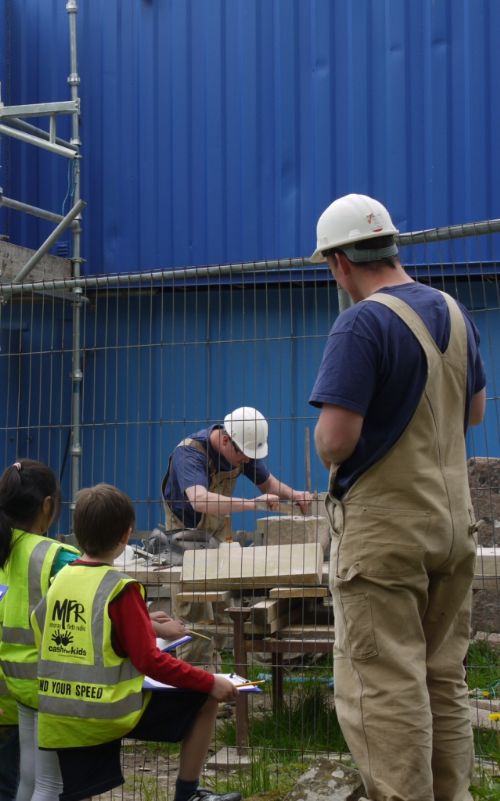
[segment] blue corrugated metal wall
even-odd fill
[[[270,468],[281,480],[298,487],[305,485],[305,426],[311,431],[312,488],[326,490],[326,472],[314,454],[312,435],[318,411],[308,405],[308,394],[313,384],[328,330],[337,312],[335,285],[331,282],[321,287],[235,288],[180,291],[131,292],[128,296],[102,293],[85,306],[83,314],[82,485],[105,480],[124,488],[136,502],[139,529],[150,528],[162,519],[158,488],[172,448],[187,434],[221,418],[231,409],[248,403],[264,411],[270,423]],[[24,309],[13,303],[0,308],[0,385],[5,388],[0,429],[0,452],[5,465],[21,453],[48,461],[62,475],[65,498],[69,498],[70,461],[67,454],[71,401],[71,314],[69,306],[38,302]],[[486,425],[471,430],[468,437],[469,455],[500,456],[498,391],[494,380],[500,373],[500,351],[495,345],[498,333],[498,300],[494,284],[462,281],[440,284],[474,310],[490,382]],[[252,530],[252,515],[238,515],[235,526]],[[241,494],[251,491],[242,479]]]
[[[108,0],[104,3],[81,2],[78,16],[83,138],[84,255],[89,273],[306,255],[313,250],[316,216],[333,197],[348,191],[370,192],[385,201],[402,231],[500,216],[499,156],[496,141],[500,110],[492,101],[499,64],[500,4],[492,0],[229,0]],[[335,309],[335,292],[298,284],[288,290],[262,288],[229,297],[219,287],[131,300],[124,319],[111,298],[102,318],[86,311],[81,481],[114,480],[139,501],[139,525],[146,528],[159,520],[158,485],[170,449],[186,433],[242,403],[255,404],[271,418],[271,469],[289,483],[304,483],[304,427],[317,417],[306,401]],[[0,445],[5,463],[27,450],[66,472],[63,478],[68,491],[67,437],[70,407],[69,315],[63,306],[47,327],[58,335],[49,348],[42,330],[43,306],[36,305],[29,322],[15,308],[1,312],[0,384],[23,389],[7,396]],[[65,0],[3,0],[0,62],[3,102],[14,103],[68,99],[68,36]],[[1,178],[6,194],[57,211],[66,210],[70,191],[66,161],[2,138]],[[498,302],[494,285],[464,282],[457,285],[466,305],[476,309],[491,386],[486,426],[468,436],[470,453],[500,455],[495,377],[500,374],[499,356],[493,344],[498,332]],[[494,259],[499,250],[498,237],[436,247],[433,262]],[[0,226],[17,243],[35,246],[48,234],[49,225],[2,210]],[[161,346],[144,348],[144,326],[156,333]],[[321,466],[313,459],[313,486],[325,485]],[[405,251],[406,262],[426,262],[417,249]],[[204,391],[192,391],[192,371],[201,376]],[[197,303],[195,293],[204,291],[211,301]],[[136,465],[137,454],[149,454],[144,464]],[[68,136],[68,120],[62,120],[61,135]],[[54,391],[46,414],[46,392]]]
[[[89,204],[84,219],[84,253],[90,273],[307,255],[313,250],[315,218],[333,197],[351,191],[372,193],[387,203],[402,231],[500,216],[499,148],[500,104],[492,102],[500,69],[500,4],[493,0],[203,0],[110,0],[79,3],[79,66],[82,102],[83,175],[82,194]],[[11,103],[68,98],[69,52],[65,0],[4,0],[8,23],[4,45],[10,66],[8,93]],[[48,153],[28,154],[28,146],[9,143],[9,153],[1,153],[6,193],[59,211],[67,190],[67,165]],[[2,225],[16,242],[33,245],[46,235],[46,225],[10,213]],[[486,240],[480,258],[494,259],[491,240]]]

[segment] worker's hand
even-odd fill
[[[280,509],[279,508],[280,499],[278,495],[270,494],[264,494],[259,496],[254,499],[257,508],[257,504],[260,504],[260,506],[265,505],[265,507],[271,511]]]
[[[151,620],[156,636],[166,640],[175,639],[186,634],[186,628],[184,623],[180,620],[172,618],[162,611],[158,611],[156,612],[151,612],[150,615]]]
[[[237,698],[238,692],[232,682],[222,676],[216,675],[214,677],[214,683],[210,695],[220,702],[233,700]]]
[[[311,509],[311,503],[314,497],[310,492],[293,490],[291,499],[293,503],[298,505],[303,515],[309,514]]]

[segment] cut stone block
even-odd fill
[[[257,519],[257,531],[261,534],[263,545],[281,545],[305,542],[317,542],[321,545],[324,554],[328,551],[330,539],[328,518],[319,516],[286,515],[264,517]]]
[[[323,550],[315,543],[306,543],[289,545],[244,547],[234,542],[230,544],[224,543],[217,549],[186,551],[184,555],[181,583],[181,592],[196,589],[214,589],[221,590],[234,587],[241,589],[260,587],[274,587],[277,583],[285,585],[317,585],[321,583],[323,564]]]
[[[231,597],[230,591],[217,591],[182,592],[177,593],[177,602],[179,603],[183,602],[194,603],[222,603],[229,604]]]

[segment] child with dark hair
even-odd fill
[[[220,796],[198,787],[199,778],[212,737],[219,702],[236,698],[236,688],[228,679],[204,671],[159,650],[140,584],[113,566],[125,548],[136,520],[130,498],[112,485],[100,484],[77,493],[74,521],[75,535],[84,555],[56,576],[47,594],[32,614],[32,623],[40,646],[39,675],[39,740],[42,747],[56,750],[59,758],[64,788],[59,801],[77,801],[102,793],[123,783],[120,762],[121,737],[161,742],[182,742],[179,772],[174,801],[240,801],[239,793],[230,793]],[[168,691],[150,692],[143,689],[144,675],[173,687]]]
[[[15,801],[53,801],[62,786],[58,762],[52,752],[39,750],[37,740],[37,713],[38,699],[37,666],[38,654],[30,621],[30,613],[48,590],[51,577],[79,554],[76,549],[47,538],[47,530],[58,516],[60,508],[60,491],[58,482],[52,470],[43,463],[29,459],[20,459],[4,471],[0,478],[0,568],[3,572],[2,578],[8,588],[2,603],[3,626],[0,647],[0,663],[8,692],[17,702],[20,748],[20,781]]]

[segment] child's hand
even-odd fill
[[[221,676],[216,675],[214,678],[214,683],[210,695],[220,702],[232,700],[237,698],[238,692],[236,688],[231,681]]]
[[[158,611],[150,613],[151,620],[156,636],[168,640],[175,639],[186,634],[186,628],[184,623],[179,620],[175,620],[162,611]]]

